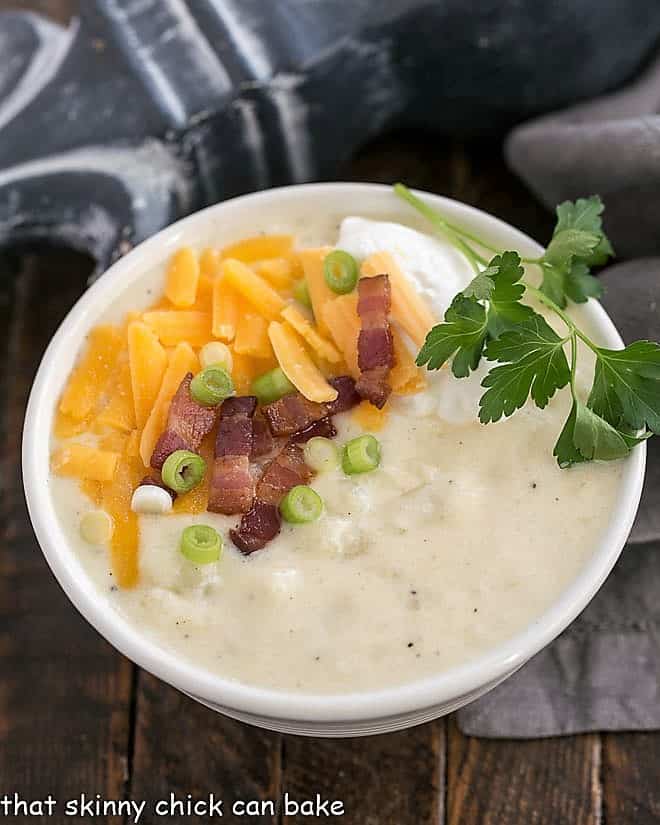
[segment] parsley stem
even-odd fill
[[[487,250],[495,254],[501,254],[501,251],[496,247],[490,244],[463,228],[455,225],[445,219],[443,219],[446,224],[455,234],[460,236],[477,244]]]
[[[458,236],[446,229],[445,232],[452,240],[455,246],[462,251],[465,256],[477,275],[481,272],[480,263],[486,266],[486,261],[480,256],[465,242]]]
[[[576,392],[575,380],[576,376],[577,354],[577,340],[576,331],[574,330],[570,336],[571,348],[570,386],[571,392],[573,399],[577,402],[578,400]]]
[[[410,190],[401,183],[397,183],[394,187],[395,194],[410,204],[432,224],[436,230],[447,236],[454,246],[461,250],[477,274],[481,271],[479,264],[487,265],[486,259],[474,250],[464,239],[469,239],[483,246],[491,251],[497,251],[490,247],[471,234],[449,223],[437,212],[423,201],[415,196]]]
[[[564,322],[571,332],[575,331],[576,327],[572,320],[555,302],[539,289],[530,285],[525,282],[525,289],[533,295],[543,304],[557,314]]]
[[[489,262],[469,244],[468,240],[498,255],[502,254],[501,250],[485,242],[472,233],[449,222],[438,212],[412,193],[406,186],[400,183],[396,183],[393,188],[396,195],[407,202],[421,214],[458,249],[463,253],[477,274],[481,271],[480,266],[487,267]],[[598,355],[598,347],[589,337],[578,328],[572,320],[555,302],[539,289],[525,283],[525,288],[543,304],[562,319],[570,332],[570,340],[575,343],[578,337],[594,352]],[[542,268],[547,265],[543,255],[539,257],[521,257],[520,262],[537,265]]]
[[[576,325],[566,312],[559,307],[555,302],[539,289],[528,284],[524,287],[542,303],[560,317],[564,322],[572,334],[580,338],[593,352],[598,353],[598,346],[581,330]]]

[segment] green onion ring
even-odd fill
[[[211,527],[206,525],[193,525],[183,529],[180,545],[180,551],[188,560],[197,565],[203,565],[216,562],[220,560],[223,548],[223,542],[219,533]]]
[[[195,453],[187,450],[177,450],[168,456],[163,465],[161,472],[162,479],[167,487],[179,494],[187,493],[199,484],[204,477],[206,470],[206,463],[202,457]]]
[[[369,472],[379,467],[381,456],[380,442],[371,434],[364,434],[347,442],[344,446],[342,453],[342,468],[347,475]]]
[[[334,250],[325,257],[323,266],[325,282],[332,291],[338,294],[345,294],[351,292],[356,286],[358,279],[358,265],[354,258],[348,253],[342,250]]]
[[[261,405],[271,403],[288,394],[295,391],[295,387],[289,380],[281,368],[278,367],[254,379],[251,386],[251,393],[256,396]]]
[[[234,394],[234,386],[231,376],[223,364],[214,364],[205,368],[192,379],[190,386],[190,391],[194,400],[204,406],[214,406]]]
[[[331,470],[338,466],[339,460],[338,450],[334,443],[329,439],[324,437],[316,436],[308,440],[303,449],[306,464],[313,470],[320,472]]]
[[[294,524],[309,523],[318,520],[323,510],[323,501],[317,492],[310,487],[303,485],[296,485],[283,498],[280,504],[280,511],[285,521]]]

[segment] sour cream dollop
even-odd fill
[[[376,252],[389,252],[395,259],[398,265],[428,303],[438,321],[442,320],[444,314],[455,295],[467,286],[474,274],[465,258],[447,243],[398,223],[378,221],[352,216],[342,220],[337,246],[353,255],[356,259],[361,260]]]
[[[390,252],[403,272],[424,298],[440,322],[455,295],[467,286],[474,274],[466,258],[446,242],[400,224],[349,216],[341,222],[337,247],[348,252],[360,262],[374,252]],[[423,416],[434,414],[453,424],[472,424],[477,420],[479,399],[484,391],[480,384],[491,365],[483,364],[467,378],[458,380],[446,369],[428,373],[428,387],[426,391],[400,400],[412,416]]]

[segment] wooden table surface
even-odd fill
[[[169,796],[204,798],[211,792],[229,802],[236,799],[279,799],[285,791],[301,800],[317,794],[345,802],[345,823],[413,825],[555,825],[649,825],[660,821],[660,734],[589,735],[532,741],[489,741],[464,737],[451,717],[397,734],[354,740],[312,740],[261,731],[219,716],[136,668],[106,643],[76,612],[49,573],[29,524],[20,479],[20,439],[26,398],[39,359],[57,325],[84,289],[91,262],[68,249],[5,249],[0,256],[0,321],[4,330],[1,382],[2,424],[0,542],[0,795],[18,793],[25,799],[43,799],[50,793],[60,801],[98,793],[107,799],[157,800]],[[391,182],[397,179],[474,204],[518,226],[540,240],[547,239],[552,220],[506,169],[495,142],[461,143],[408,133],[386,137],[362,151],[342,174],[349,179]],[[45,0],[24,4],[65,20],[74,4],[65,0]],[[225,811],[224,821],[304,823],[310,819],[283,815],[239,818]],[[211,822],[211,818],[177,816],[161,819],[145,814],[140,822]],[[76,822],[59,811],[48,822]],[[89,822],[124,822],[125,818],[99,817]],[[22,4],[1,1],[0,9]]]

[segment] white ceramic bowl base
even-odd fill
[[[340,183],[287,187],[246,196],[219,204],[174,224],[135,249],[110,268],[75,305],[52,340],[37,373],[26,413],[23,447],[23,475],[28,506],[35,532],[51,569],[75,606],[108,641],[140,666],[213,709],[246,722],[282,732],[322,736],[354,736],[390,731],[425,722],[461,707],[504,680],[555,637],[583,610],[613,568],[630,531],[641,494],[646,454],[642,444],[626,462],[620,494],[607,529],[587,565],[545,614],[515,637],[462,665],[427,679],[379,691],[324,696],[261,689],[222,678],[178,658],[127,623],[90,581],[60,526],[47,486],[51,424],[58,400],[84,337],[122,292],[165,263],[174,249],[185,243],[197,247],[222,244],[253,233],[260,222],[275,223],[279,212],[295,210],[302,216],[323,212],[341,217],[348,213],[423,226],[408,207],[397,199],[388,186]],[[525,255],[539,255],[540,247],[520,232],[476,209],[434,195],[423,195],[456,222],[504,248],[515,248]],[[621,339],[603,309],[593,301],[587,309],[604,342],[611,347],[621,346]]]

